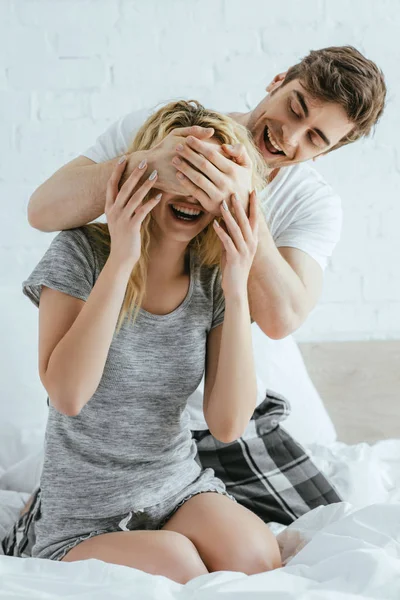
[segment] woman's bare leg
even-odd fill
[[[183,535],[172,531],[122,531],[102,534],[83,541],[69,551],[62,560],[67,561],[78,561],[93,558],[110,563],[128,566],[156,575],[163,575],[179,583],[183,584],[198,576],[209,573],[201,559],[193,543]]]
[[[222,570],[239,571],[249,575],[274,569],[282,566],[278,543],[268,526],[256,515],[244,507],[221,494],[208,492],[196,495],[183,504],[165,525],[163,530],[179,532],[193,542],[206,566],[210,572]]]

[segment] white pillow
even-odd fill
[[[261,403],[265,398],[267,390],[273,391],[285,397],[291,405],[291,415],[280,424],[293,438],[303,445],[314,443],[329,444],[336,441],[337,435],[333,424],[325,408],[321,399],[308,374],[300,351],[294,339],[290,336],[282,340],[273,340],[267,337],[257,325],[253,322],[252,329],[253,350],[257,379],[257,404]],[[192,429],[207,429],[203,413],[203,399],[204,379],[189,399],[188,410]]]
[[[37,428],[15,424],[11,422],[3,421],[0,425],[0,490],[8,490],[16,492],[31,493],[38,486],[43,465],[44,451],[44,442],[45,430],[42,426]]]
[[[8,491],[0,490],[0,541],[3,540],[17,520],[21,512],[30,496],[30,493],[23,493],[12,491]],[[3,553],[0,545],[0,555]]]
[[[302,445],[313,443],[327,445],[337,440],[337,433],[320,397],[309,376],[300,351],[293,337],[290,336],[281,340],[273,340],[267,337],[256,324],[253,324],[253,349],[255,358],[259,393],[267,389],[277,392],[286,398],[291,406],[291,412],[288,418],[282,422],[282,427]]]

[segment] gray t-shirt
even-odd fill
[[[45,455],[41,481],[43,506],[49,511],[56,510],[59,516],[72,514],[76,517],[106,517],[159,503],[192,482],[201,472],[195,460],[196,446],[192,440],[186,408],[187,399],[197,388],[204,372],[207,335],[210,330],[223,322],[225,306],[219,268],[200,266],[194,250],[190,250],[190,285],[186,298],[174,311],[166,315],[154,315],[141,308],[134,326],[126,318],[119,333],[114,335],[99,386],[79,415],[72,417],[61,414],[50,403],[45,443]],[[48,250],[23,285],[23,292],[38,307],[42,284],[86,301],[107,259],[105,252],[95,240],[89,226],[59,232],[53,240]]]

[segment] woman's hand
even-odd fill
[[[236,221],[225,202],[221,206],[221,211],[227,231],[214,219],[214,228],[223,245],[222,264],[222,286],[225,297],[247,294],[247,283],[249,274],[258,245],[258,210],[256,193],[252,190],[249,200],[249,216],[248,218],[242,204],[235,194],[232,197],[232,205],[235,211]]]
[[[157,181],[157,171],[153,171],[140,186],[139,182],[147,169],[147,164],[141,164],[142,168],[136,167],[118,192],[118,184],[127,163],[126,159],[121,163],[117,163],[107,185],[105,209],[111,240],[111,246],[110,257],[114,257],[117,263],[127,265],[131,270],[141,255],[141,238],[140,231],[143,220],[161,199],[161,192],[143,205],[143,200]]]

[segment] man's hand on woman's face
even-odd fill
[[[177,128],[173,130],[156,146],[149,150],[140,152],[141,156],[143,154],[151,168],[156,169],[158,173],[157,188],[168,193],[184,196],[189,195],[186,188],[183,184],[176,176],[177,172],[171,161],[176,154],[176,147],[180,144],[184,144],[188,135],[203,140],[210,139],[215,131],[211,128],[205,128],[197,126],[183,128]]]
[[[190,195],[197,199],[208,212],[220,216],[220,205],[225,200],[229,205],[232,194],[236,193],[244,208],[247,211],[251,188],[252,165],[245,148],[240,144],[231,147],[224,144],[220,146],[205,139],[199,139],[189,134],[183,141],[176,145],[176,155],[171,162],[177,168],[176,179],[182,183],[186,195]]]

